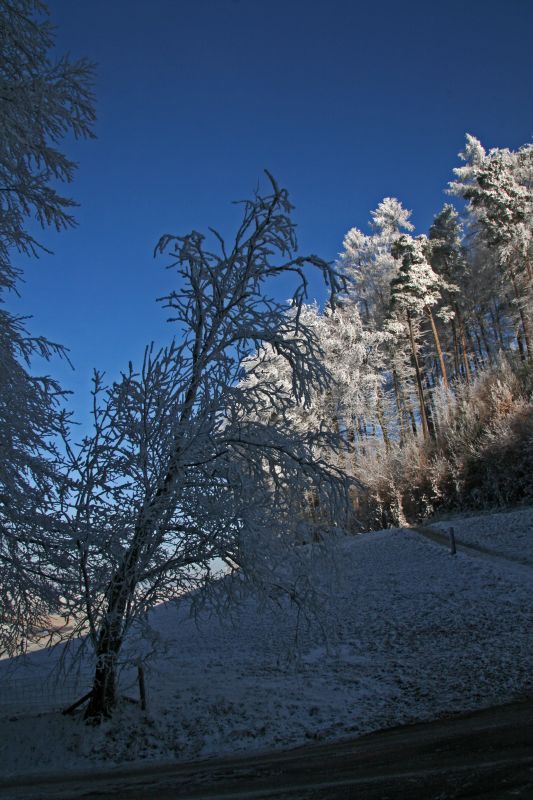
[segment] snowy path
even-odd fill
[[[155,765],[127,770],[119,769],[51,778],[22,778],[15,782],[0,782],[0,799],[11,800],[70,800],[74,797],[86,800],[193,800],[279,800],[283,798],[294,800],[352,800],[355,796],[371,800],[444,800],[455,797],[459,784],[463,790],[461,796],[489,800],[508,798],[531,798],[533,787],[533,705],[531,701],[501,706],[461,717],[403,727],[333,744],[315,745],[282,752],[214,759],[179,765]]]
[[[457,551],[476,558],[487,559],[510,571],[516,575],[521,575],[530,579],[533,577],[533,566],[527,560],[502,553],[496,549],[474,544],[468,544],[458,538],[454,533],[455,542]],[[427,539],[450,550],[451,538],[449,533],[444,534],[428,526],[418,526],[402,529],[408,532],[413,531],[423,536]]]
[[[456,538],[466,545],[503,556],[515,561],[533,566],[533,508],[523,507],[514,510],[491,514],[455,516],[446,521],[432,522],[427,526],[433,531],[446,533],[450,526],[454,527]]]

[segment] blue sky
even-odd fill
[[[79,419],[85,420],[92,367],[99,367],[115,378],[130,359],[139,363],[146,342],[165,342],[173,333],[154,299],[172,288],[173,277],[151,253],[160,235],[214,227],[230,232],[239,213],[230,201],[251,195],[266,166],[292,194],[301,249],[333,260],[349,227],[365,227],[371,211],[384,196],[397,196],[412,212],[417,232],[424,232],[446,199],[443,193],[468,130],[486,145],[515,148],[530,140],[533,132],[533,4],[530,0],[360,3],[328,0],[49,0],[59,54],[69,50],[73,58],[85,55],[97,63],[97,141],[65,143],[64,149],[81,164],[70,192],[80,204],[77,229],[57,236],[50,231],[40,237],[55,254],[27,264],[21,300],[9,304],[16,312],[32,314],[31,330],[68,345],[76,371],[54,363],[49,370],[75,392],[72,405]]]

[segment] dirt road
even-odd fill
[[[88,800],[261,800],[457,800],[461,798],[472,800],[531,800],[533,796],[533,699],[445,720],[401,727],[338,743],[310,746],[283,752],[210,760],[180,765],[151,766],[144,769],[122,769],[104,773],[82,774],[69,777],[0,784],[0,799],[5,800],[63,800],[77,798]]]

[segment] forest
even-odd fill
[[[531,252],[533,148],[528,144],[516,151],[494,148],[487,153],[476,138],[467,134],[460,166],[455,167],[447,190],[459,207],[446,203],[436,215],[428,232],[414,237],[409,213],[396,198],[386,197],[371,214],[369,234],[354,228],[347,232],[336,266],[345,283],[338,310],[307,309],[322,344],[325,361],[335,379],[328,391],[312,398],[313,425],[325,425],[339,432],[352,454],[339,463],[358,483],[353,503],[363,529],[418,522],[440,509],[484,509],[532,499],[531,336],[532,286]],[[307,425],[308,412],[302,412],[302,423]]]

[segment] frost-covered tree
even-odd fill
[[[456,169],[450,191],[468,201],[463,217],[448,203],[435,218],[427,237],[411,238],[409,215],[395,199],[387,198],[372,215],[372,235],[367,236],[355,227],[345,237],[338,264],[347,279],[346,306],[358,305],[364,325],[386,335],[381,348],[385,356],[379,383],[385,422],[382,436],[391,431],[387,447],[368,447],[358,454],[360,471],[368,480],[369,514],[377,524],[402,524],[414,508],[427,510],[442,501],[437,492],[449,490],[435,477],[436,494],[430,481],[419,480],[442,443],[453,408],[460,417],[463,400],[489,367],[502,368],[502,353],[513,363],[513,351],[518,350],[523,360],[531,354],[532,309],[532,205],[533,147],[528,144],[515,152],[495,149],[487,153],[477,139],[468,135],[461,168]],[[409,489],[410,466],[419,460],[420,472]],[[445,458],[438,463],[443,476],[448,468]],[[424,433],[424,442],[416,440],[420,423]],[[362,416],[372,419],[367,407]]]
[[[467,343],[465,312],[469,315],[472,305],[470,299],[470,278],[471,274],[468,263],[466,249],[463,243],[462,226],[458,213],[452,205],[446,203],[435,217],[429,231],[429,258],[432,268],[441,278],[443,282],[440,288],[445,302],[454,311],[449,317],[452,333],[452,346],[455,375],[458,379],[462,377],[469,383],[470,377],[469,349]],[[452,292],[448,287],[454,286]]]
[[[319,269],[334,291],[338,286],[331,266],[315,256],[295,256],[296,242],[287,193],[271,179],[271,192],[244,203],[243,221],[230,245],[215,233],[219,252],[209,249],[202,234],[162,237],[156,252],[170,254],[177,273],[177,287],[164,299],[173,323],[179,327],[176,341],[158,353],[148,348],[141,370],[128,369],[121,381],[106,389],[99,376],[95,376],[94,431],[78,448],[70,447],[69,492],[63,497],[64,525],[57,532],[57,551],[70,554],[74,544],[77,556],[75,567],[67,558],[64,568],[66,585],[78,580],[79,597],[66,609],[89,634],[96,660],[93,688],[86,712],[87,719],[98,720],[112,713],[117,697],[117,671],[126,638],[154,605],[208,581],[216,558],[239,568],[240,577],[264,575],[271,567],[272,549],[295,542],[289,533],[302,525],[302,497],[313,490],[338,524],[346,510],[346,485],[340,470],[316,457],[316,450],[333,436],[320,430],[295,431],[284,423],[291,398],[308,405],[314,391],[325,391],[330,377],[320,359],[317,338],[302,316],[307,267]],[[290,391],[280,392],[255,370],[256,381],[243,382],[243,364],[263,347],[271,347],[288,366],[291,378]],[[265,292],[265,283],[280,275],[296,278],[292,312]],[[253,413],[258,407],[270,410],[266,420]]]
[[[347,280],[347,303],[358,305],[364,326],[375,332],[383,332],[387,326],[390,307],[390,285],[398,271],[398,264],[391,252],[394,244],[402,234],[414,230],[410,220],[411,212],[405,209],[396,198],[386,197],[371,214],[372,235],[367,235],[353,227],[345,236],[338,263],[339,268]],[[411,399],[412,368],[409,356],[409,341],[402,330],[388,331],[388,344],[384,350],[388,354],[385,380],[377,395],[378,405],[387,405],[389,392],[393,397],[393,404],[397,411],[401,439],[410,425],[416,428]],[[361,415],[357,422],[358,438],[364,442],[368,428],[373,429],[373,420],[367,426],[366,415]]]
[[[383,322],[387,315],[390,303],[390,283],[399,268],[391,253],[392,246],[404,231],[413,231],[413,226],[409,220],[411,212],[405,209],[396,198],[386,197],[371,214],[371,226],[373,233],[369,236],[355,227],[349,230],[343,241],[343,249],[340,254],[338,265],[348,283],[348,294],[359,306],[363,322],[377,329],[382,327]]]
[[[60,410],[61,390],[55,380],[31,373],[31,359],[36,356],[46,359],[63,351],[61,347],[29,333],[24,320],[9,313],[4,306],[7,291],[17,291],[20,272],[14,260],[17,255],[36,256],[42,248],[29,225],[32,218],[42,227],[51,226],[59,230],[75,225],[71,211],[75,202],[59,193],[57,184],[71,181],[76,166],[58,147],[68,134],[90,138],[95,114],[91,90],[92,68],[86,61],[52,60],[50,53],[54,40],[45,5],[37,0],[1,0],[0,5],[0,613],[0,652],[13,653],[23,648],[35,629],[46,625],[48,613],[56,608],[60,592],[49,566],[46,531],[50,528],[58,489],[58,452],[54,444],[66,421]]]
[[[302,306],[301,319],[316,337],[321,361],[332,378],[325,387],[312,387],[309,403],[298,401],[291,389],[292,381],[291,370],[285,359],[270,346],[264,346],[246,362],[245,384],[255,384],[260,381],[270,384],[275,395],[287,397],[287,405],[284,411],[285,425],[302,432],[323,431],[333,434],[333,442],[338,449],[333,452],[331,442],[326,438],[315,451],[318,456],[336,464],[353,477],[357,477],[356,452],[355,446],[361,434],[360,420],[380,425],[383,437],[387,440],[387,429],[380,398],[384,360],[381,348],[388,335],[363,328],[357,307],[350,304],[340,304],[334,309],[327,307],[322,313],[316,304]],[[254,415],[266,419],[277,412],[269,406],[254,408]]]
[[[29,359],[37,353],[48,359],[58,348],[45,340],[30,338],[21,321],[0,308],[0,654],[12,655],[23,651],[36,632],[47,628],[49,614],[57,609],[61,588],[49,566],[47,532],[54,523],[54,507],[62,479],[60,470],[61,456],[56,446],[57,438],[62,436],[67,421],[61,409],[63,394],[57,382],[45,376],[32,375],[29,371]]]
[[[429,435],[428,414],[423,389],[421,370],[418,358],[420,329],[417,324],[424,317],[429,320],[440,365],[443,383],[447,386],[447,372],[441,345],[432,310],[441,300],[443,287],[449,290],[456,288],[444,282],[433,270],[427,258],[430,249],[427,238],[422,235],[415,239],[408,235],[403,235],[393,244],[392,255],[401,262],[398,274],[391,282],[391,311],[398,320],[406,320],[420,401],[420,410],[424,434]],[[450,317],[453,313],[445,307],[438,312]]]
[[[450,192],[467,200],[471,227],[476,239],[476,246],[492,256],[498,271],[501,288],[509,294],[517,321],[517,334],[518,346],[527,358],[531,359],[533,355],[532,328],[533,299],[532,295],[533,269],[533,247],[531,234],[533,226],[533,146],[528,144],[516,151],[494,148],[487,153],[475,137],[467,134],[465,150],[460,154],[465,164],[454,170],[456,179],[450,183]],[[497,294],[500,287],[494,287]]]
[[[28,219],[32,217],[43,227],[50,226],[60,230],[76,225],[71,212],[76,203],[58,192],[57,184],[72,182],[76,164],[58,148],[62,141],[69,134],[79,137],[91,137],[95,114],[92,90],[93,68],[85,59],[71,62],[67,56],[54,61],[50,53],[54,43],[53,30],[47,18],[46,6],[39,0],[1,0],[0,5],[0,179],[1,205],[0,228],[0,263],[1,285],[13,287],[18,273],[12,262],[13,251],[36,256],[42,247],[28,227]]]

